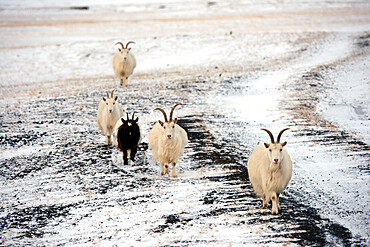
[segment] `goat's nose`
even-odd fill
[[[109,112],[112,112],[112,109],[110,109]]]
[[[278,163],[279,160],[278,159],[274,159],[274,162],[277,163]]]
[[[168,139],[172,138],[171,137],[171,135],[167,135]]]

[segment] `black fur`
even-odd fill
[[[131,150],[130,158],[133,162],[137,151],[138,145],[140,138],[140,129],[137,122],[138,122],[138,118],[134,119],[133,120],[134,114],[132,115],[132,119],[130,120],[127,113],[127,120],[124,120],[124,118],[121,118],[122,124],[119,128],[117,134],[118,147],[123,153],[123,157],[124,165],[128,165],[128,163],[127,150]]]

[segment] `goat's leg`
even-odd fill
[[[172,164],[172,176],[173,178],[177,178],[178,177],[176,173],[176,169],[175,168],[176,164],[174,161]]]
[[[162,176],[166,174],[165,173],[164,165],[165,164],[161,163],[161,174]]]
[[[169,168],[169,164],[167,163],[164,165],[165,169],[165,174],[169,174],[170,170]]]
[[[111,136],[110,135],[106,135],[106,139],[107,145],[111,144]]]
[[[106,136],[107,141],[107,145],[110,145],[112,142],[112,133],[113,133],[111,129],[107,128],[106,127],[104,132]]]
[[[262,196],[263,202],[263,207],[267,207],[268,205],[269,200],[267,200],[266,195],[267,194],[263,194],[263,198]]]
[[[135,156],[137,152],[137,147],[134,148],[130,150],[128,150],[129,152],[129,156],[131,160],[131,165],[132,167],[135,163],[134,162]]]
[[[277,207],[279,211],[281,209],[279,203],[279,198],[280,194],[278,192],[277,197]]]
[[[121,78],[120,81],[120,86],[124,85],[123,84],[123,78]]]
[[[125,77],[124,86],[128,86],[128,77]]]
[[[113,145],[112,143],[113,147],[118,147],[118,144],[117,137],[113,132]]]
[[[127,152],[127,150],[123,150],[123,152],[122,152],[124,164],[125,166],[128,165]]]
[[[277,199],[278,198],[275,192],[272,192],[271,198],[272,202],[272,214],[278,214]]]

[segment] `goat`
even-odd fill
[[[287,142],[280,143],[280,139],[283,132],[290,128],[286,128],[281,130],[277,138],[277,142],[274,142],[274,138],[271,132],[266,129],[260,129],[266,131],[269,135],[271,140],[271,144],[264,143],[264,145],[257,146],[252,153],[247,164],[249,178],[255,192],[258,196],[262,196],[263,200],[263,207],[267,207],[270,200],[272,201],[272,214],[277,214],[280,209],[279,201],[279,197],[290,181],[292,174],[292,162],[288,153],[284,148]]]
[[[131,48],[127,48],[130,43],[135,43],[136,42],[130,41],[126,44],[125,48],[124,46],[121,42],[117,42],[115,45],[120,44],[122,48],[118,48],[118,52],[114,55],[112,62],[113,69],[115,74],[120,80],[120,85],[122,86],[123,85],[128,86],[128,78],[133,72],[136,66],[136,60],[134,55],[130,52]]]
[[[131,166],[135,165],[134,164],[134,161],[135,155],[137,152],[138,145],[140,140],[140,128],[138,124],[138,118],[134,119],[134,115],[135,113],[134,112],[130,120],[128,113],[127,116],[127,120],[124,120],[124,118],[122,118],[118,121],[121,121],[121,125],[118,129],[117,134],[118,147],[122,152],[122,156],[124,163],[124,165],[128,165],[128,161],[127,157],[129,156],[131,160]]]
[[[172,163],[172,177],[176,178],[177,176],[175,168],[176,164],[181,156],[183,155],[184,149],[188,142],[188,137],[186,131],[181,127],[177,123],[177,117],[173,121],[172,118],[173,112],[176,106],[181,104],[177,104],[172,107],[170,113],[170,117],[168,122],[167,116],[164,110],[160,108],[153,109],[163,112],[165,123],[160,120],[155,124],[150,132],[149,139],[149,146],[152,150],[153,157],[155,160],[160,162],[161,168],[161,175],[169,174],[169,164]]]
[[[114,90],[112,90],[110,98],[108,92],[107,93],[107,98],[102,97],[104,98],[100,101],[98,108],[97,119],[97,123],[99,128],[107,138],[107,145],[111,144],[111,138],[113,131],[113,129],[116,123],[120,118],[123,114],[122,107],[118,102],[116,102],[118,97],[113,98],[113,94]]]

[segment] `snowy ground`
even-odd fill
[[[216,1],[150,1],[146,0],[126,1],[125,5],[110,1],[50,1],[0,1],[0,103],[0,225],[2,246],[190,246],[301,245],[369,245],[370,120],[370,97],[369,78],[370,4],[366,1]],[[261,201],[253,195],[246,168],[249,155],[255,146],[270,140],[260,127],[270,128],[274,134],[286,126],[291,128],[281,139],[288,141],[287,148],[293,160],[293,178],[281,198],[282,211],[273,217],[268,209],[261,208]],[[107,90],[115,89],[126,112],[137,112],[143,135],[136,166],[124,167],[119,151],[104,144],[104,136],[99,132],[95,121],[98,102]],[[190,141],[178,166],[178,179],[161,177],[159,165],[154,163],[147,143],[149,130],[155,121],[162,118],[161,114],[152,110],[157,107],[168,109],[176,103],[183,103],[174,113],[188,133]],[[111,59],[117,49],[114,43],[133,40],[137,43],[131,47],[139,64],[127,87],[120,87],[111,67]]]

